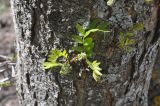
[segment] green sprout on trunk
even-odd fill
[[[99,81],[100,80],[100,76],[102,76],[102,73],[99,71],[103,70],[100,68],[100,62],[96,61],[98,60],[90,61],[90,58],[93,56],[94,42],[91,36],[93,34],[91,33],[100,32],[111,32],[107,30],[109,25],[107,22],[102,22],[95,20],[94,21],[90,23],[89,27],[86,29],[84,29],[82,25],[78,24],[77,23],[76,28],[79,34],[77,35],[73,35],[72,37],[75,42],[75,44],[72,48],[72,49],[76,54],[76,56],[72,57],[74,56],[69,57],[68,55],[69,55],[66,50],[61,51],[61,50],[56,49],[51,51],[50,55],[48,57],[47,61],[45,61],[43,65],[44,67],[44,69],[48,69],[58,67],[60,67],[60,74],[61,74],[65,75],[70,73],[72,71],[72,67],[71,63],[73,62],[76,63],[79,61],[84,61],[87,66],[84,67],[84,69],[88,69],[92,70],[93,74],[92,74],[95,81]]]
[[[121,32],[120,31],[120,35],[119,44],[118,44],[120,48],[128,52],[133,51],[134,47],[132,46],[136,43],[134,31],[138,31],[144,29],[144,24],[140,23],[135,23],[137,24],[134,24],[132,28],[127,31]]]

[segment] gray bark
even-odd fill
[[[144,3],[144,0],[117,0],[112,7],[106,6],[106,2],[103,0],[34,0],[12,0],[11,2],[17,35],[17,52],[18,56],[17,67],[17,87],[20,103],[24,106],[97,106],[147,106],[148,100],[147,101],[148,91],[152,70],[158,50],[159,42],[159,23],[158,16],[159,7],[158,5],[159,1],[157,0],[150,4]],[[95,18],[99,18],[111,22],[111,33],[107,34],[105,40],[103,35],[96,36],[94,39],[96,43],[95,52],[98,56],[94,57],[103,64],[103,74],[107,74],[102,83],[96,83],[92,78],[91,73],[86,73],[86,78],[78,78],[77,74],[79,70],[73,70],[74,74],[66,76],[62,76],[57,73],[51,73],[47,72],[42,68],[42,64],[52,48],[69,48],[72,44],[69,35],[74,33],[76,23],[86,23]],[[134,23],[138,23],[139,21],[145,24],[145,30],[136,32],[138,43],[134,46],[137,48],[133,52],[127,53],[114,46],[114,42],[119,35],[119,31],[132,27]]]

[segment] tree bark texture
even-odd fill
[[[116,0],[112,7],[107,6],[105,0],[11,0],[13,14],[17,36],[17,53],[18,57],[17,66],[17,87],[20,103],[24,106],[148,106],[148,101],[147,99],[152,70],[156,57],[160,41],[159,36],[160,30],[158,17],[160,16],[159,5],[159,0],[153,0],[152,4],[147,4],[142,0]],[[85,24],[96,18],[99,18],[103,20],[111,22],[111,33],[104,35],[93,36],[95,43],[95,48],[94,50],[96,54],[95,58],[102,63],[103,73],[105,76],[103,83],[96,83],[93,79],[91,73],[87,73],[86,78],[78,78],[78,69],[73,70],[73,75],[62,76],[57,73],[51,73],[44,70],[42,66],[43,61],[45,60],[52,48],[70,48],[73,44],[69,35],[75,34],[75,27],[76,23]],[[141,31],[135,32],[137,41],[135,50],[127,53],[116,47],[114,42],[118,39],[120,32],[132,27],[134,23],[144,23],[145,29]]]

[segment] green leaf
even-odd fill
[[[103,75],[102,74],[99,70],[101,70],[101,68],[98,68],[94,70],[94,73],[99,76]]]
[[[135,36],[134,33],[130,32],[127,32],[126,35],[126,37],[131,37]]]
[[[100,19],[93,19],[95,20],[91,20],[89,26],[88,30],[89,29],[96,29],[97,26],[100,21]]]
[[[115,0],[108,0],[107,3],[108,6],[112,6],[114,4]]]
[[[91,29],[89,30],[85,33],[84,38],[86,38],[90,33],[98,31],[100,29]]]
[[[46,63],[45,61],[43,65],[45,70],[46,69],[47,69],[59,66],[63,66],[62,65],[61,63],[57,63],[57,59],[62,56],[66,58],[68,58],[68,54],[67,54],[66,50],[62,51],[55,49],[57,50],[52,50],[50,55],[49,55]]]
[[[73,38],[77,43],[81,43],[82,45],[83,41],[82,38],[79,36],[75,36],[77,35],[73,36]]]
[[[93,38],[86,38],[83,44],[84,46],[85,51],[87,55],[87,57],[91,57],[93,53],[94,43],[92,39]]]
[[[125,43],[125,45],[131,45],[135,43],[135,40],[131,39],[127,39]]]
[[[88,57],[92,57],[93,53],[93,51],[88,51],[86,52],[87,56]]]
[[[91,52],[93,49],[93,44],[91,44],[86,46],[85,47],[85,51],[87,52]]]
[[[77,58],[79,61],[83,59],[86,59],[86,54],[85,53],[81,53],[77,55]]]
[[[87,54],[88,56],[88,54],[92,54],[93,53],[94,43],[93,42],[91,43],[90,44],[85,46],[85,50]]]
[[[84,41],[83,45],[86,46],[90,45],[93,41],[93,39],[91,38],[86,38]]]
[[[142,23],[137,23],[133,25],[133,31],[136,31],[144,29],[144,24]]]
[[[149,4],[150,3],[154,0],[145,0],[145,3]]]
[[[124,50],[128,52],[132,52],[134,49],[135,48],[130,46],[126,46],[125,45]]]
[[[65,50],[62,52],[61,53],[60,57],[63,56],[63,57],[68,58],[68,55],[66,50]]]
[[[86,32],[84,36],[85,39],[90,33],[95,32],[99,32],[97,31],[102,32],[111,32],[107,30],[103,30],[96,28],[98,29],[91,29],[87,31]]]
[[[43,67],[44,65],[44,69],[47,69],[59,66],[63,65],[62,64],[54,62],[44,62]]]
[[[102,22],[101,24],[97,26],[97,30],[98,29],[102,32],[107,32],[109,27],[109,23],[107,22]]]
[[[61,51],[56,49],[57,50],[52,50],[50,55],[48,57],[48,61],[52,61],[50,62],[54,61],[53,62],[57,60],[58,58],[62,56],[66,58],[68,57],[68,55],[65,49],[62,53]]]
[[[84,48],[83,50],[83,47],[79,46],[74,46],[76,47],[72,47],[72,50],[79,52],[83,52]]]
[[[100,63],[100,62],[95,61],[91,62],[87,60],[87,63],[89,67],[90,68],[94,71],[97,70],[98,71],[103,70],[99,67]]]
[[[81,25],[79,24],[77,24],[76,27],[80,34],[81,33],[83,35],[85,35],[85,31]]]
[[[135,40],[132,38],[131,37],[135,36],[134,33],[130,32],[121,32],[120,35],[120,42],[119,47],[125,49],[127,45],[128,46],[129,46],[135,43]]]
[[[62,65],[60,72],[60,74],[65,75],[70,73],[72,69],[69,63],[66,63]]]
[[[89,68],[93,70],[93,77],[97,82],[100,76],[102,76],[102,72],[101,74],[100,70],[103,70],[99,67],[100,63],[100,62],[95,61],[91,62],[88,60],[87,59],[87,63],[89,67]]]
[[[0,82],[0,87],[10,87],[14,85],[13,82],[8,81],[6,82]]]
[[[119,45],[122,49],[124,47],[127,37],[125,37],[124,33],[120,32],[120,45]]]
[[[93,75],[92,75],[95,81],[99,81],[100,80],[100,76],[99,76],[93,72]]]

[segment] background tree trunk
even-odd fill
[[[147,106],[147,101],[148,91],[152,70],[157,54],[159,43],[159,21],[157,17],[159,17],[159,1],[157,0],[150,4],[146,4],[143,0],[117,0],[112,7],[107,7],[105,0],[31,0],[11,0],[11,3],[14,15],[15,26],[17,33],[17,53],[18,57],[17,66],[17,88],[20,101],[22,105],[33,106],[99,106]],[[97,83],[92,79],[91,73],[87,73],[87,79],[78,78],[77,74],[74,74],[66,76],[62,76],[57,73],[53,73],[45,72],[42,66],[43,61],[44,61],[52,48],[69,48],[72,44],[69,35],[75,33],[75,27],[76,23],[86,23],[95,18],[99,18],[111,22],[111,33],[105,35],[106,37],[100,35],[95,37],[94,39],[96,43],[95,50],[97,60],[101,61],[104,75],[106,73],[103,83]],[[138,42],[135,46],[137,50],[127,53],[117,48],[114,43],[118,38],[120,31],[127,29],[133,26],[134,23],[140,23],[140,22],[145,24],[145,29],[141,31],[135,32]],[[78,73],[78,70],[73,70],[73,72]]]

